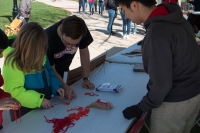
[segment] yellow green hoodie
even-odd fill
[[[61,83],[60,82],[55,75],[53,70],[49,62],[48,58],[45,58],[45,59],[42,72],[38,72],[30,73],[26,74],[24,73],[16,67],[16,64],[14,64],[14,69],[12,66],[12,60],[10,60],[6,66],[4,63],[3,70],[4,83],[3,87],[6,92],[8,92],[21,103],[22,106],[28,108],[34,108],[41,107],[42,102],[44,97],[47,99],[50,99],[52,94],[56,95],[57,90],[62,87]],[[3,51],[3,56],[6,57],[8,53],[12,51],[14,49],[10,47],[9,47]],[[43,76],[46,75],[47,83],[48,87],[45,87],[44,79]]]

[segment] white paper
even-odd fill
[[[68,72],[64,72],[63,79],[63,80],[66,85],[67,82]]]

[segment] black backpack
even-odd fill
[[[116,6],[114,0],[108,0],[108,6],[112,8],[116,8]]]

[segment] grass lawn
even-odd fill
[[[40,2],[32,2],[31,16],[29,21],[32,22],[37,22],[45,28],[46,27],[56,22],[61,19],[66,17],[69,13],[68,11],[59,8],[55,8],[44,4]],[[12,16],[13,0],[0,0],[0,28],[3,30],[5,30],[5,25],[9,25],[12,21]],[[17,0],[17,4],[19,5],[19,0]]]

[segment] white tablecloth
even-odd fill
[[[142,63],[142,56],[139,56],[129,57],[125,55],[122,54],[127,53],[128,53],[136,49],[141,48],[141,45],[137,45],[137,44],[138,43],[134,44],[127,48],[107,58],[106,61],[113,63],[129,64],[133,64]]]
[[[67,133],[122,133],[126,131],[132,121],[124,118],[122,114],[122,110],[131,105],[136,104],[141,100],[143,96],[147,93],[146,84],[148,80],[148,75],[144,73],[136,72],[132,72],[133,65],[108,63],[106,63],[90,74],[90,78],[93,83],[97,86],[103,83],[108,83],[121,85],[125,89],[121,93],[107,92],[98,92],[93,90],[89,90],[81,87],[82,81],[81,79],[74,84],[70,86],[75,90],[77,95],[77,99],[71,101],[70,105],[65,105],[59,104],[50,109],[38,109],[30,112],[22,117],[22,122],[17,124],[13,122],[4,128],[0,133],[51,133],[53,124],[45,122],[44,115],[49,119],[56,118],[62,118],[67,117],[70,112],[66,111],[71,108],[80,106],[84,107],[88,105],[98,99],[111,102],[114,106],[114,108],[110,110],[102,110],[91,108],[89,113],[87,117],[83,117],[79,120],[75,122],[75,126],[68,129]],[[85,95],[84,96],[85,92],[94,92],[100,96],[91,96]],[[53,104],[58,103],[60,97],[55,97],[51,100]]]

